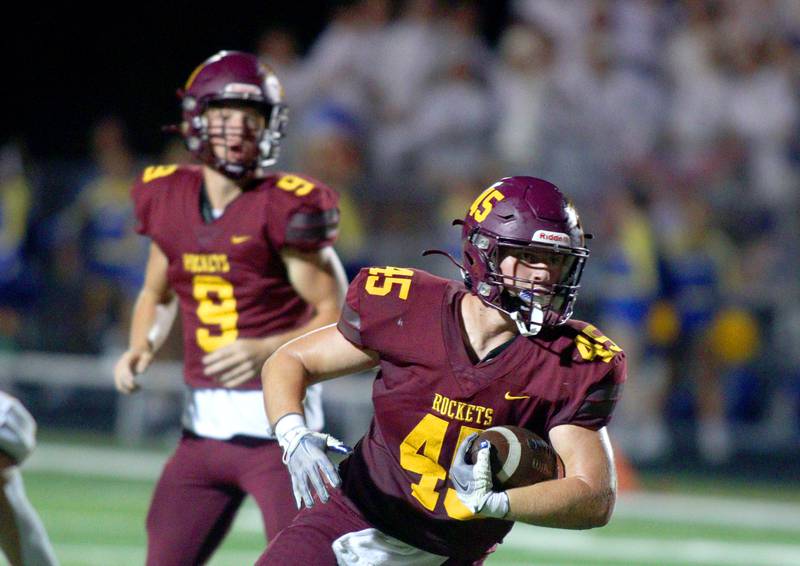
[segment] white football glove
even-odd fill
[[[450,469],[450,477],[460,501],[473,513],[477,516],[485,517],[502,518],[506,516],[509,510],[509,502],[507,493],[493,491],[490,457],[490,445],[488,441],[483,441],[477,453],[476,462],[472,465],[466,462],[466,457],[473,441],[477,438],[478,433],[471,433],[459,446],[454,463]]]
[[[281,417],[274,427],[279,444],[283,449],[283,462],[287,467],[291,476],[293,491],[297,507],[301,509],[303,503],[307,507],[313,507],[314,501],[308,484],[309,480],[315,491],[323,503],[328,501],[329,495],[325,483],[320,475],[320,470],[331,487],[339,487],[341,480],[337,470],[326,453],[331,452],[344,456],[351,453],[352,449],[330,435],[309,430],[302,415],[291,413]]]
[[[34,449],[36,442],[36,422],[20,401],[10,395],[0,391],[0,450],[8,455],[18,464],[23,462]]]

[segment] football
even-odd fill
[[[474,462],[481,444],[485,439],[491,446],[490,460],[493,474],[494,490],[502,490],[534,484],[543,481],[564,477],[564,463],[549,443],[532,431],[517,426],[497,426],[485,430],[474,440],[469,452],[470,459]]]

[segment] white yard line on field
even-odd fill
[[[95,476],[134,480],[156,480],[169,454],[109,447],[40,443],[23,468],[23,473],[28,470],[65,473],[86,476]]]
[[[112,563],[129,565],[130,564],[143,564],[146,557],[146,549],[142,546],[107,543],[109,544],[86,543],[57,543],[55,550],[61,562],[86,566],[107,566]],[[252,564],[258,557],[261,551],[241,551],[230,549],[225,549],[224,556],[218,556],[209,561],[209,566],[225,564],[230,565]],[[0,554],[0,565],[5,564]]]
[[[614,537],[600,536],[591,532],[575,532],[538,528],[518,524],[507,537],[503,547],[520,551],[529,551],[550,556],[552,561],[564,556],[588,565],[598,561],[640,565],[683,564],[690,566],[716,565],[737,566],[797,566],[800,562],[800,547],[770,543],[740,543],[715,540],[663,540],[648,538]],[[109,544],[103,545],[88,543],[59,543],[56,549],[62,561],[90,566],[106,566],[111,559],[127,564],[141,563],[144,557],[144,549],[138,546]],[[226,550],[224,560],[220,557],[211,563],[241,564],[252,563],[257,552]],[[261,522],[254,508],[238,517],[234,530],[238,530],[251,518],[255,519],[252,524]],[[496,556],[487,564],[511,566]]]
[[[623,517],[627,519],[654,519],[669,521],[768,529],[772,531],[783,531],[800,532],[800,504],[787,503],[747,498],[720,497],[680,494],[643,492],[641,493],[624,493],[619,498],[614,517]]]
[[[800,545],[769,543],[751,543],[706,539],[688,539],[674,540],[632,537],[617,537],[590,531],[570,531],[538,528],[518,523],[506,538],[503,547],[536,551],[540,553],[586,558],[587,562],[605,560],[625,564],[663,564],[666,560],[671,564],[701,565],[706,564],[723,564],[731,566],[797,566],[800,562]]]

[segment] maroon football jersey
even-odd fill
[[[171,286],[179,296],[184,330],[184,377],[189,385],[199,388],[219,387],[217,380],[203,375],[202,356],[241,338],[264,337],[296,327],[306,322],[311,316],[311,307],[301,299],[290,284],[279,252],[286,246],[310,252],[333,243],[338,229],[338,197],[334,191],[314,179],[294,174],[274,172],[253,188],[245,191],[227,206],[221,217],[205,222],[201,210],[202,170],[199,166],[149,166],[132,190],[139,233],[149,236],[163,251],[169,260],[168,277]],[[260,378],[254,377],[239,389],[260,389]]]
[[[365,268],[351,284],[338,329],[352,343],[380,354],[380,371],[373,385],[374,417],[368,432],[342,467],[343,489],[378,528],[411,544],[434,553],[466,560],[476,560],[511,529],[512,522],[492,519],[469,521],[475,517],[461,504],[448,480],[448,471],[459,443],[470,433],[498,425],[522,425],[547,439],[550,428],[568,423],[596,430],[608,424],[626,376],[624,352],[591,325],[577,321],[545,330],[534,338],[519,337],[492,359],[473,364],[462,336],[460,302],[468,292],[463,285],[419,270],[389,268]]]

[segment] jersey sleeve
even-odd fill
[[[621,397],[626,375],[626,360],[624,352],[620,351],[607,363],[601,361],[593,363],[586,371],[590,374],[589,378],[584,380],[581,389],[575,397],[562,408],[551,423],[551,427],[563,424],[571,424],[594,430],[599,430],[610,422],[617,403]]]
[[[145,184],[140,176],[133,186],[131,193],[136,221],[135,229],[137,233],[144,235],[150,235],[151,224],[150,223],[150,218],[153,207],[153,191]]]
[[[380,351],[380,340],[375,339],[376,335],[380,336],[387,320],[391,318],[390,309],[391,298],[385,303],[376,301],[367,293],[366,288],[370,281],[370,268],[363,268],[349,285],[345,301],[337,328],[349,341],[358,346]]]
[[[178,165],[156,165],[145,168],[134,184],[131,193],[136,221],[136,231],[140,234],[152,237],[154,224],[157,222],[154,217],[158,201],[163,195],[166,189],[165,179],[172,176],[178,169]]]
[[[362,347],[366,347],[362,335],[361,306],[360,295],[364,285],[366,269],[362,269],[350,284],[347,291],[345,300],[337,327],[341,334],[348,340],[357,346]]]
[[[276,183],[277,188],[286,193],[280,217],[271,234],[273,241],[278,249],[289,247],[305,251],[314,251],[333,244],[338,236],[339,220],[338,195],[334,190],[320,182],[313,179],[292,174],[287,174],[279,178]]]
[[[413,345],[404,337],[407,332],[412,332],[419,327],[419,314],[426,312],[426,305],[436,303],[436,291],[424,282],[424,275],[415,270],[395,267],[371,267],[362,269],[350,284],[337,328],[349,341],[358,346],[376,351],[383,357],[401,357],[409,355],[409,347],[413,352]]]

